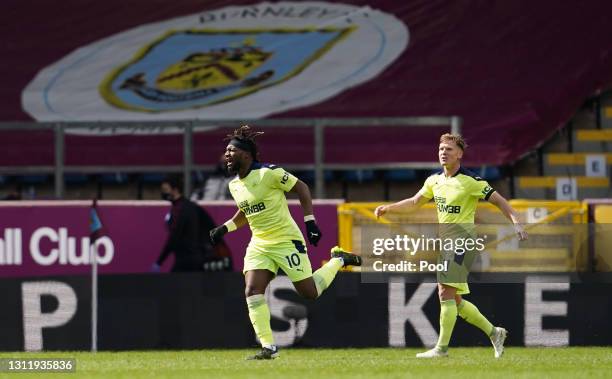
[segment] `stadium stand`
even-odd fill
[[[305,171],[297,171],[295,174],[299,179],[310,185],[314,185],[315,179],[315,174],[314,170],[307,170]],[[330,182],[334,180],[334,174],[332,170],[324,170],[324,179],[326,183]]]
[[[386,182],[411,182],[416,180],[417,176],[416,171],[412,169],[391,169],[384,172],[384,178]]]
[[[444,2],[418,3],[408,8],[383,0],[373,1],[367,11],[382,9],[408,28],[408,44],[378,74],[333,96],[302,106],[271,113],[276,117],[298,118],[457,115],[463,117],[463,132],[471,147],[465,163],[505,194],[530,198],[555,198],[548,178],[537,184],[528,176],[559,177],[580,177],[588,174],[581,164],[587,156],[568,157],[554,154],[607,153],[612,148],[612,95],[603,91],[612,80],[609,39],[610,25],[594,7],[583,7],[584,17],[575,18],[575,6],[557,5],[553,20],[548,6],[519,0],[501,6],[468,4],[460,7]],[[159,6],[143,0],[135,0],[138,5],[124,10],[119,0],[87,4],[72,0],[64,4],[70,10],[49,21],[45,16],[54,10],[53,4],[37,3],[33,15],[45,20],[21,31],[18,39],[9,32],[0,36],[8,41],[25,40],[29,43],[5,43],[5,63],[0,69],[5,80],[0,111],[0,120],[13,126],[0,132],[0,166],[8,174],[25,167],[17,178],[6,183],[27,181],[24,175],[34,175],[33,167],[44,167],[45,180],[26,183],[38,197],[53,198],[53,176],[49,174],[54,164],[53,131],[23,131],[21,122],[75,120],[60,113],[43,117],[40,108],[53,113],[54,100],[98,91],[98,83],[81,85],[54,94],[53,88],[71,68],[58,71],[47,85],[35,85],[52,73],[56,64],[106,38],[140,26],[230,5],[229,0],[205,4],[195,1]],[[425,175],[421,171],[398,171],[388,163],[435,162],[436,139],[447,127],[428,129],[380,127],[327,129],[325,133],[325,164],[347,165],[349,172],[325,177],[327,197],[342,197],[348,200],[394,199],[414,190]],[[157,182],[148,180],[144,172],[178,171],[183,160],[181,135],[92,135],[65,133],[65,164],[75,173],[83,166],[83,176],[101,172],[100,167],[108,166],[127,177],[119,181],[105,176],[75,182],[66,178],[66,197],[87,197],[97,194],[105,198],[157,198]],[[300,170],[313,165],[313,134],[310,128],[282,128],[270,129],[260,143],[266,161]],[[203,171],[216,162],[227,130],[195,131],[193,164]],[[578,197],[604,194],[603,179],[578,179]],[[590,95],[595,99],[597,116],[587,122],[572,117]],[[565,148],[549,152],[544,148],[564,129],[572,135]],[[78,33],[64,33],[55,25],[63,25],[74,16],[80,19]],[[0,16],[8,31],[19,30],[19,20],[8,12]],[[29,0],[13,4],[15,12],[32,12]],[[93,115],[80,121],[114,120],[111,116]],[[477,46],[497,46],[494,56]],[[546,51],[521,60],[526,52],[540,51],[543,45]],[[115,21],[109,24],[98,17],[101,11]],[[530,18],[522,17],[524,6],[531,7]],[[334,67],[330,65],[316,71],[319,76]],[[533,152],[543,161],[532,165]],[[350,170],[351,163],[368,172]],[[457,62],[462,62],[461,75],[457,75]],[[22,62],[36,51],[36,59]],[[358,18],[341,21],[354,24]],[[204,180],[196,175],[194,185]],[[88,65],[86,56],[78,64]],[[567,57],[560,65],[557,56]],[[197,117],[208,118],[205,111]],[[303,177],[312,184],[307,172]],[[347,4],[362,5],[357,0]]]
[[[579,130],[575,132],[573,145],[576,152],[606,152],[612,150],[612,129],[608,130],[599,130]]]
[[[162,182],[167,175],[163,173],[144,173],[138,178],[137,185],[137,199],[147,199],[156,200],[160,198],[160,186]]]
[[[583,176],[575,177],[535,176],[537,177],[521,176],[516,182],[516,193],[518,198],[541,199],[552,199],[563,200],[562,195],[559,194],[559,187],[564,185],[568,188],[574,180],[577,188],[575,196],[572,195],[571,189],[567,189],[567,195],[566,200],[574,200],[576,199],[606,197],[610,195],[610,180],[606,177],[589,177]]]
[[[602,156],[603,160],[606,164],[603,171],[609,174],[609,167],[612,163],[612,153],[550,153],[545,155],[545,162],[544,171],[549,175],[556,175],[560,176],[564,175],[575,176],[584,176],[586,172],[587,157],[597,157]]]
[[[610,98],[609,92],[605,92],[599,96],[588,100],[576,113],[564,128],[564,132],[552,137],[545,146],[538,150],[538,161],[533,162],[533,166],[539,167],[536,171],[518,172],[513,186],[517,197],[529,199],[577,199],[609,197],[612,193],[610,182],[610,165],[612,161],[611,149],[612,145],[612,130],[606,122],[607,117],[607,109],[601,105]],[[573,185],[576,189],[572,190]]]

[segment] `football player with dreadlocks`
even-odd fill
[[[245,293],[249,316],[262,347],[261,351],[248,359],[272,359],[278,357],[278,349],[274,342],[270,321],[270,312],[264,297],[265,290],[280,268],[285,272],[301,296],[310,299],[316,299],[329,287],[339,269],[344,266],[350,265],[357,266],[361,265],[361,258],[336,247],[331,250],[331,259],[324,265],[313,273],[302,234],[289,212],[285,192],[292,192],[297,194],[303,210],[308,242],[315,247],[321,238],[321,232],[314,217],[310,190],[306,184],[280,167],[261,163],[258,159],[258,148],[255,139],[263,133],[255,131],[245,124],[226,137],[228,143],[224,155],[228,170],[237,175],[229,184],[230,191],[239,209],[231,219],[209,233],[214,244],[227,233],[248,224],[253,234],[244,258]]]

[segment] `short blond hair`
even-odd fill
[[[440,143],[453,142],[463,151],[468,147],[468,145],[460,134],[456,134],[446,133],[440,137]]]

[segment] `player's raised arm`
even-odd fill
[[[213,245],[221,241],[221,240],[226,233],[231,232],[247,224],[247,220],[245,214],[240,210],[238,210],[231,219],[225,222],[224,224],[210,230],[210,238]]]
[[[375,210],[374,213],[376,216],[378,218],[388,213],[394,213],[398,212],[407,213],[413,211],[417,209],[421,206],[429,201],[431,199],[422,195],[420,191],[412,197],[392,204],[378,206]]]
[[[510,205],[506,199],[498,193],[494,191],[489,198],[488,201],[496,206],[503,213],[505,217],[513,223],[516,233],[520,240],[527,240],[528,236],[527,232],[523,228],[519,220],[518,216],[516,212]]]
[[[316,223],[313,212],[311,193],[308,186],[300,180],[297,181],[290,191],[297,194],[304,214],[304,219],[307,230],[307,237],[311,245],[316,246],[321,238],[322,236],[321,232]]]

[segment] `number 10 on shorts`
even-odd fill
[[[293,268],[299,266],[301,262],[299,255],[297,253],[293,253],[292,255],[286,256],[285,257],[287,261],[289,268]]]

